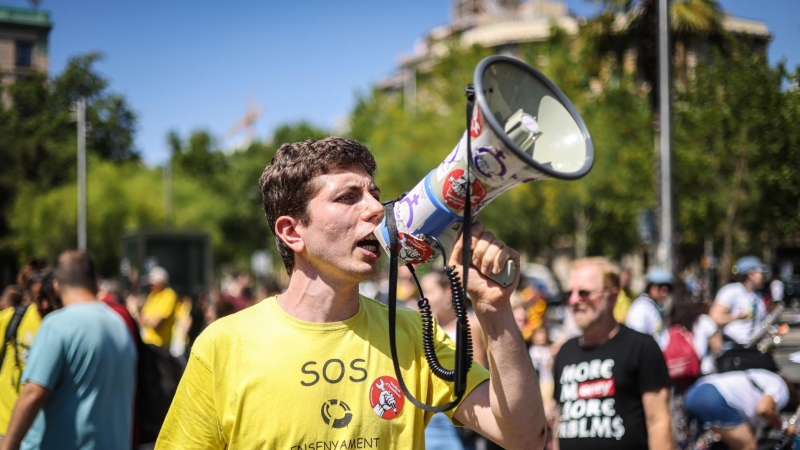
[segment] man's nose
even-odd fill
[[[367,204],[364,212],[365,220],[372,222],[378,223],[382,220],[384,213],[384,208],[382,203],[370,195],[368,195],[366,200]]]

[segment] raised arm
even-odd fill
[[[490,380],[475,388],[460,405],[454,416],[457,420],[506,448],[523,449],[540,449],[544,447],[546,435],[546,425],[539,381],[524,342],[515,322],[509,298],[519,280],[519,254],[499,240],[490,232],[485,232],[481,223],[476,221],[472,231],[473,265],[479,267],[483,273],[499,273],[509,260],[514,260],[517,270],[515,282],[505,288],[484,276],[474,267],[470,267],[468,291],[472,299],[475,313],[482,327],[487,348],[487,358]],[[461,239],[455,246],[450,262],[460,267],[461,255]]]

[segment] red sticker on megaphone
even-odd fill
[[[447,205],[455,210],[463,210],[465,205],[465,200],[467,188],[467,182],[466,175],[463,169],[455,169],[448,174],[443,184],[443,200]],[[480,203],[486,197],[487,191],[483,184],[477,180],[473,180],[471,190],[471,203],[473,207]]]
[[[470,125],[470,134],[473,139],[479,137],[482,132],[482,119],[481,110],[479,107],[475,107],[475,112],[472,117]]]
[[[409,234],[402,232],[398,232],[398,238],[399,242],[398,247],[399,257],[405,261],[412,264],[420,264],[428,261],[431,257],[433,253],[433,249],[428,243]]]

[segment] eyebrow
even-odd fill
[[[354,191],[361,190],[361,185],[356,183],[352,183],[342,187],[338,192]],[[367,188],[370,193],[376,193],[379,195],[381,194],[381,190],[375,185],[373,184]]]

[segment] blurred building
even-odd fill
[[[12,83],[19,78],[35,71],[47,73],[49,68],[48,47],[48,38],[52,25],[49,12],[40,10],[0,6],[0,85],[4,86]],[[0,252],[0,288],[13,283],[16,277],[17,265],[17,255],[7,252]],[[0,99],[4,104],[8,104],[10,98],[4,91]]]
[[[496,53],[515,57],[521,44],[543,42],[550,38],[554,25],[569,35],[576,35],[586,19],[570,12],[566,2],[555,0],[452,0],[451,22],[433,29],[418,41],[412,53],[400,56],[397,71],[379,82],[381,88],[391,91],[403,90],[408,94],[414,94],[416,73],[429,71],[439,57],[447,53],[449,46],[454,40],[466,47],[474,45],[491,49]],[[761,21],[736,17],[726,14],[721,22],[725,31],[748,37],[755,52],[764,52],[771,37],[765,22]],[[690,67],[700,58],[709,56],[709,46],[701,41],[693,48],[687,49],[685,57]],[[629,50],[623,63],[628,70],[634,70],[636,55],[634,50]],[[621,14],[616,20],[616,26],[622,28],[629,19]]]
[[[49,51],[48,46],[49,36],[52,26],[49,11],[35,9],[0,6],[0,82],[4,85],[12,83],[17,79],[33,72],[49,73]]]

